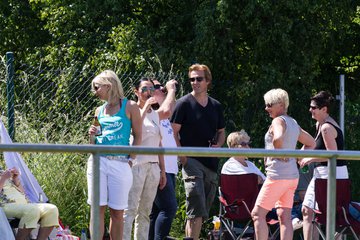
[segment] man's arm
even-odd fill
[[[181,147],[180,139],[179,137],[179,133],[181,128],[181,124],[173,123],[171,123],[173,129],[174,137],[175,140],[178,147]],[[187,160],[186,156],[179,156],[180,161],[183,166],[186,164]]]
[[[212,144],[211,147],[217,148],[222,147],[225,142],[225,128],[221,128],[223,129],[218,129],[217,131],[218,139],[217,137],[217,142],[216,144]]]

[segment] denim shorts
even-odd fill
[[[217,173],[211,170],[195,159],[191,158],[187,158],[187,163],[183,167],[182,172],[184,183],[186,195],[186,210],[187,218],[192,219],[190,218],[202,217],[204,220],[208,218],[209,212],[216,194],[217,186],[218,182],[217,177]]]

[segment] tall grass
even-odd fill
[[[86,154],[68,153],[39,153],[27,152],[22,154],[23,159],[36,178],[48,197],[50,202],[55,204],[59,208],[60,218],[64,225],[69,225],[73,231],[79,234],[82,228],[88,228],[89,220],[89,215],[90,209],[86,202],[87,196],[86,169],[86,161],[88,157]],[[16,141],[23,143],[38,143],[43,142],[49,132],[53,132],[53,125],[49,123],[43,124],[41,128],[34,127],[34,124],[29,124],[27,120],[17,113],[16,130]],[[79,143],[85,143],[86,141],[84,132],[77,130],[85,128],[82,126],[86,123],[79,122],[74,124],[72,128],[68,128],[66,135],[62,134],[58,134],[58,143],[64,143],[68,144]]]

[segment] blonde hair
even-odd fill
[[[270,104],[283,103],[285,107],[285,109],[288,109],[289,104],[289,100],[288,93],[284,90],[280,88],[276,88],[278,89],[271,89],[270,91],[266,92],[264,96],[265,104]]]
[[[119,99],[124,98],[124,93],[121,81],[120,80],[114,71],[110,70],[105,70],[98,75],[93,79],[91,84],[92,90],[93,91],[95,91],[95,83],[101,84],[102,85],[106,85],[110,86],[109,95],[109,99],[107,100],[115,99]]]
[[[239,145],[243,142],[247,142],[247,144],[250,140],[250,138],[246,131],[243,129],[242,129],[239,131],[230,133],[227,138],[227,144],[229,148],[234,148]]]

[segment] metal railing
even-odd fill
[[[159,148],[123,146],[78,145],[52,144],[21,144],[15,143],[13,144],[0,144],[0,152],[43,152],[72,153],[92,153],[94,158],[93,165],[94,172],[93,183],[93,192],[91,210],[92,216],[90,226],[92,234],[92,239],[101,239],[99,231],[100,227],[99,216],[99,207],[99,155],[103,153],[140,154],[160,155],[158,154],[185,156],[201,156],[206,157],[215,156],[219,157],[242,156],[246,156],[250,158],[267,157],[298,157],[302,158],[306,157],[329,158],[329,178],[327,186],[327,214],[326,239],[334,239],[335,229],[335,205],[336,183],[336,159],[351,160],[360,160],[360,151],[337,151],[315,150],[306,150],[302,151],[296,150],[276,150],[254,149],[205,148],[192,148],[188,147],[176,148]]]

